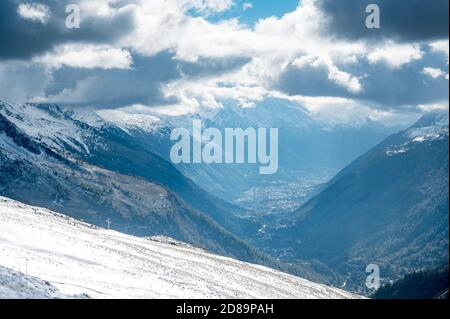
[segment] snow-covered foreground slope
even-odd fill
[[[89,297],[86,295],[67,295],[60,293],[58,289],[48,282],[35,277],[29,276],[17,271],[0,266],[0,299],[78,299],[84,299]]]
[[[0,265],[1,273],[9,278],[17,278],[18,282],[13,283],[9,282],[9,289],[0,286],[1,297],[21,298],[28,297],[61,297],[86,294],[93,298],[355,298],[352,294],[333,288],[317,284],[261,266],[253,265],[211,254],[199,249],[168,239],[150,239],[134,237],[113,231],[102,229],[45,209],[29,206],[0,196]],[[21,283],[39,279],[49,284],[37,284],[28,290]],[[5,267],[30,275],[12,275]],[[59,292],[49,289],[49,285],[58,288]],[[51,290],[37,293],[40,288]],[[22,291],[14,291],[14,287],[21,287]]]

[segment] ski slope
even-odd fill
[[[4,278],[0,282],[0,298],[43,298],[79,296],[94,298],[315,298],[358,298],[356,296],[338,289],[325,286],[261,266],[248,264],[232,259],[211,254],[203,250],[163,237],[150,239],[134,237],[110,230],[103,229],[45,209],[29,206],[0,196],[0,275]],[[33,289],[24,289],[20,282],[28,282],[41,280],[44,284],[32,284]],[[40,287],[47,290],[54,286],[58,291],[39,291]]]

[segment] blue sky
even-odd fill
[[[252,1],[240,0],[235,2],[232,8],[228,11],[214,14],[208,17],[209,20],[216,22],[225,19],[238,18],[240,22],[251,26],[260,19],[271,17],[271,16],[280,17],[286,13],[294,11],[298,5],[299,0],[266,0]],[[251,4],[251,7],[248,7],[247,4]]]

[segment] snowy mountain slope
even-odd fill
[[[0,266],[0,299],[83,299],[89,297],[86,295],[70,295],[62,294],[58,289],[48,282],[35,277],[29,276],[11,269]]]
[[[21,105],[10,102],[8,103],[0,101],[0,114],[31,138],[35,139],[56,151],[85,153],[89,153],[89,141],[93,136],[90,131],[88,126],[82,122],[72,119],[69,111],[63,111],[58,105],[52,104],[39,104],[29,103]]]
[[[26,260],[28,274],[48,282],[59,289],[62,294],[75,295],[86,294],[94,298],[353,298],[358,297],[341,290],[314,283],[264,267],[249,264],[211,254],[199,249],[172,240],[139,238],[109,230],[101,229],[69,217],[40,208],[30,206],[5,198],[0,198],[0,266],[22,270]],[[30,280],[19,275],[15,286],[8,291],[0,279],[0,297],[24,297],[23,291],[13,291],[23,281]],[[39,284],[34,289],[49,290]],[[30,297],[36,296],[36,292],[30,289]],[[55,291],[51,290],[49,297],[54,296]],[[42,297],[48,297],[43,290]]]
[[[54,104],[31,104],[20,105],[0,101],[0,133],[6,132],[9,137],[13,136],[16,145],[23,140],[27,141],[26,146],[32,145],[34,153],[43,153],[38,149],[43,149],[45,153],[51,153],[61,158],[70,157],[92,164],[123,175],[136,176],[160,185],[181,197],[191,207],[204,213],[213,219],[229,231],[238,235],[258,228],[257,226],[236,217],[236,213],[243,210],[237,206],[226,203],[213,194],[201,188],[177,170],[169,161],[164,159],[148,148],[143,146],[143,142],[118,125],[112,125],[94,114],[77,114],[72,110],[65,110]],[[133,120],[138,123],[148,122],[148,116],[140,121]],[[127,119],[128,124],[136,122]]]

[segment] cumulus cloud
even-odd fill
[[[442,77],[448,80],[449,78],[449,77],[448,73],[447,73],[442,70],[438,68],[426,67],[424,67],[422,71],[422,73],[434,79],[440,78]]]
[[[378,47],[368,54],[367,57],[370,63],[384,62],[391,67],[395,69],[409,63],[414,60],[418,60],[422,59],[423,55],[419,45],[415,44],[396,44],[392,41],[388,41],[384,46]]]
[[[0,41],[0,60],[13,59],[19,59],[26,60],[53,49],[57,45],[68,43],[112,43],[122,37],[134,28],[133,5],[127,5],[116,7],[112,6],[112,1],[69,0],[58,1],[50,0],[41,0],[39,4],[23,4],[18,0],[1,0],[0,5],[0,34],[2,34],[2,41]],[[81,19],[81,29],[68,29],[65,24],[66,18],[65,8],[70,2],[79,5],[82,10]],[[40,22],[46,23],[36,23],[36,20]]]
[[[21,3],[18,7],[18,13],[22,18],[27,19],[34,21],[38,21],[44,24],[47,22],[51,15],[49,7],[45,5],[37,3]]]
[[[110,60],[111,68],[106,68],[99,59],[106,54],[110,54],[110,49],[106,48],[97,52],[95,48],[88,48],[86,52],[80,50],[80,54],[87,55],[82,59],[88,59],[94,68],[77,65],[83,60],[73,60],[71,55],[65,60],[55,60],[51,66],[57,68],[52,71],[53,81],[48,85],[44,94],[38,97],[37,101],[45,101],[58,103],[71,106],[86,106],[96,108],[112,108],[138,104],[152,106],[174,105],[190,100],[181,94],[182,90],[171,92],[165,88],[173,83],[182,82],[205,83],[196,80],[200,79],[205,80],[212,76],[218,76],[239,67],[248,61],[244,59],[203,59],[194,63],[176,59],[173,52],[164,51],[152,57],[132,56],[127,52],[119,51],[112,54],[117,56],[116,61]],[[96,59],[91,59],[89,54],[100,54]]]
[[[366,109],[374,110],[380,119],[388,117],[380,115],[393,110],[423,110],[419,105],[435,105],[448,100],[448,14],[440,12],[449,2],[438,0],[424,1],[412,0],[406,5],[400,1],[374,0],[381,8],[382,29],[368,31],[365,26],[365,1],[302,0],[296,9],[282,16],[259,19],[253,26],[244,25],[231,15],[221,19],[219,15],[237,6],[239,14],[244,14],[252,2],[225,0],[72,0],[81,8],[81,29],[69,29],[65,27],[65,6],[69,1],[41,0],[40,4],[48,8],[48,15],[31,3],[19,13],[22,0],[2,0],[0,4],[0,60],[14,60],[14,66],[2,70],[0,81],[19,72],[34,70],[35,77],[40,71],[45,84],[18,95],[75,106],[116,107],[143,105],[195,112],[202,108],[222,108],[224,100],[232,99],[245,108],[269,97],[281,95],[287,98],[308,97],[320,102],[328,98],[340,105],[342,100],[351,101],[346,111],[375,116]],[[322,114],[328,110],[332,113],[337,110],[325,101],[323,107],[315,106]],[[16,60],[24,61],[20,68]],[[413,23],[405,17],[414,17]],[[442,25],[447,21],[445,31]]]
[[[201,12],[211,12],[209,11],[218,12],[222,12],[228,10],[234,5],[234,1],[232,0],[191,0],[184,5],[186,5],[195,9]]]
[[[358,81],[361,90],[350,90],[329,81],[329,70],[323,65],[307,64],[300,70],[295,67],[289,67],[282,73],[275,83],[275,88],[280,91],[292,96],[298,95],[309,96],[327,96],[354,99],[368,104],[372,107],[386,111],[394,108],[399,109],[417,109],[418,104],[428,104],[448,100],[448,81],[443,77],[424,79],[423,69],[427,67],[433,67],[441,69],[448,67],[444,59],[439,59],[429,52],[423,52],[423,57],[419,59],[412,59],[409,63],[403,64],[399,67],[395,67],[385,61],[375,63],[366,57],[362,56],[352,63],[348,63],[340,66],[347,76],[343,76],[343,79],[348,79],[351,73]]]
[[[124,49],[107,46],[103,46],[72,44],[58,46],[54,51],[38,57],[33,61],[44,64],[53,68],[59,68],[63,66],[75,68],[85,68],[89,69],[93,68],[108,69],[130,69],[133,62],[130,52]]]
[[[116,69],[63,67],[53,71],[53,82],[47,87],[45,96],[38,97],[39,101],[55,102],[66,105],[99,108],[114,108],[126,105],[138,104],[153,105],[167,104],[171,102],[170,98],[163,95],[160,87],[165,83],[175,80],[181,77],[180,69],[170,52],[166,51],[152,57],[133,57],[133,66],[129,68]]]
[[[447,66],[449,63],[449,40],[447,39],[448,40],[443,40],[432,42],[429,45],[431,49],[432,52],[439,53],[445,55],[447,60]]]
[[[449,53],[449,40],[447,39],[448,40],[443,40],[431,42],[430,45],[430,46],[434,52],[440,52],[446,54],[448,57]]]
[[[281,90],[295,95],[298,94],[315,96],[326,95],[333,95],[344,96],[348,93],[357,93],[363,90],[358,78],[347,72],[341,70],[329,59],[325,59],[312,56],[305,56],[295,60],[280,76],[275,86]]]

